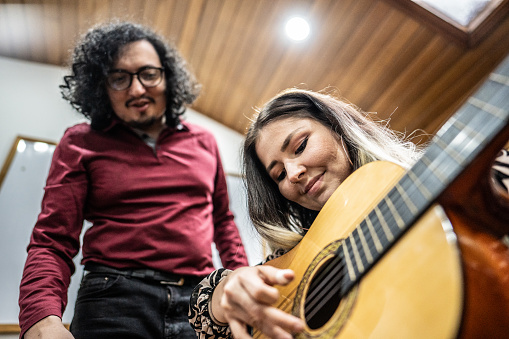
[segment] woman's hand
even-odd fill
[[[303,330],[304,324],[302,320],[272,306],[279,299],[279,292],[273,285],[286,285],[294,279],[294,273],[290,270],[281,270],[270,266],[241,267],[230,274],[217,286],[212,296],[212,314],[217,321],[229,323],[233,336],[237,339],[251,338],[246,329],[246,325],[250,325],[271,338],[292,339],[292,333],[297,333]]]

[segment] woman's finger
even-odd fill
[[[231,300],[227,307],[223,307],[227,310],[226,314],[230,324],[232,319],[245,324],[248,324],[258,329],[263,333],[270,337],[283,338],[288,337],[288,333],[296,333],[302,331],[304,324],[302,320],[270,305],[265,305],[255,302],[250,298],[244,298],[240,297],[236,299],[239,303],[233,302]]]
[[[235,319],[230,319],[229,322],[230,329],[232,334],[235,339],[250,339],[252,338],[250,334],[248,333],[246,324],[242,322]]]

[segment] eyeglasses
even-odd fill
[[[133,76],[137,76],[138,79],[143,86],[148,88],[156,86],[160,84],[163,78],[162,75],[165,69],[161,68],[148,66],[140,69],[136,73],[132,73],[124,70],[115,70],[108,72],[106,79],[108,84],[113,90],[120,91],[127,89],[131,86],[133,80]]]

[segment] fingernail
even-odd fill
[[[290,270],[286,269],[285,270],[281,270],[277,272],[276,277],[276,279],[280,282],[286,282],[287,280],[285,276],[286,273],[291,272]]]

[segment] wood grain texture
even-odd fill
[[[490,25],[482,25],[474,46],[462,44],[450,32],[429,20],[429,14],[401,5],[411,1],[393,0],[181,0],[0,0],[0,56],[62,66],[67,64],[77,38],[93,25],[113,19],[129,20],[149,25],[177,45],[203,85],[203,90],[194,107],[197,111],[243,134],[257,108],[284,88],[297,87],[319,91],[329,87],[364,110],[377,113],[381,119],[390,119],[390,126],[399,131],[409,133],[419,128],[425,132],[423,139],[427,140],[458,108],[473,91],[509,52],[509,31],[508,0],[500,0],[501,8],[489,17]],[[285,20],[294,14],[309,17],[312,35],[306,41],[295,43],[286,39],[283,32]]]

